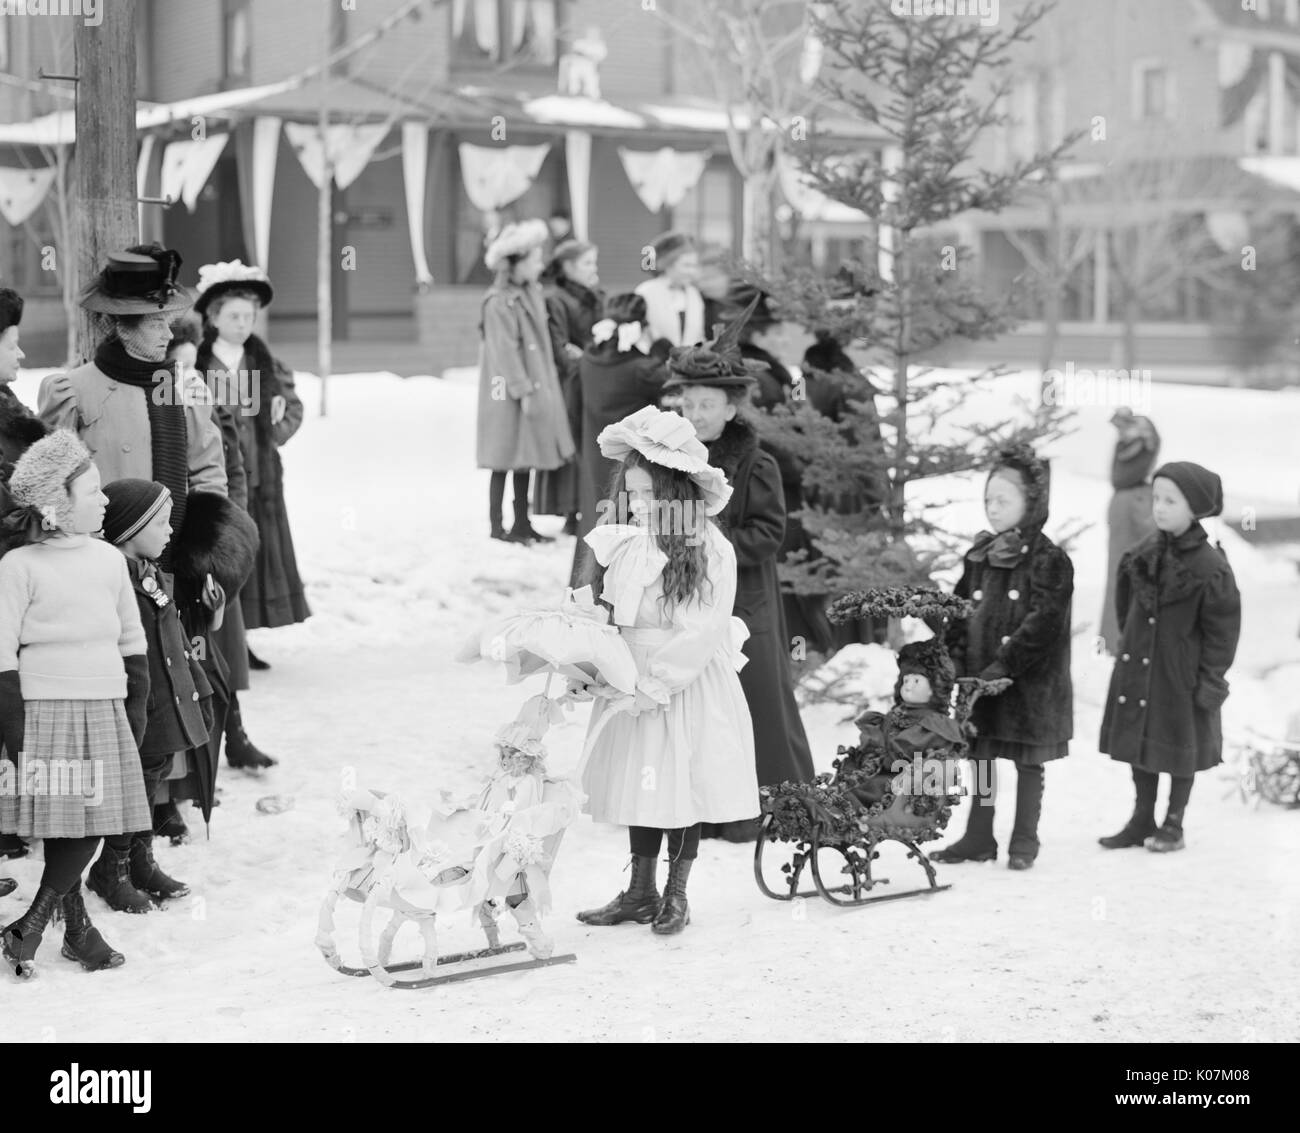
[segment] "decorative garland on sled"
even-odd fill
[[[892,586],[849,592],[832,601],[826,611],[831,622],[838,624],[858,619],[874,617],[912,617],[925,620],[938,618],[966,619],[971,615],[975,605],[968,600],[934,589],[911,586]]]

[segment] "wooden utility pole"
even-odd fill
[[[136,131],[136,55],[135,22],[136,0],[117,0],[101,6],[102,21],[96,26],[79,19],[74,34],[77,75],[75,181],[76,278],[78,290],[100,270],[108,252],[121,250],[137,242],[138,224],[135,175]],[[98,337],[90,314],[79,310],[77,349],[82,361],[92,356]]]
[[[318,328],[318,366],[320,382],[320,415],[325,418],[327,411],[327,387],[332,365],[332,245],[333,165],[328,144],[329,105],[328,100],[330,69],[328,63],[333,47],[333,31],[331,5],[323,4],[324,17],[323,38],[323,57],[325,64],[320,75],[321,91],[318,121],[322,158],[322,182],[318,190],[317,318]]]

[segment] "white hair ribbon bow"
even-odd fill
[[[633,322],[620,324],[618,328],[618,353],[624,353],[631,349],[640,339],[642,335],[642,327],[641,322]]]
[[[593,343],[602,344],[611,338],[616,328],[617,324],[611,319],[605,318],[593,325],[592,330]]]

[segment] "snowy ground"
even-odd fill
[[[177,849],[161,848],[163,867],[193,885],[193,897],[143,919],[112,913],[91,897],[91,914],[129,961],[116,972],[88,975],[59,957],[56,938],[47,937],[38,981],[0,988],[6,1030],[57,1040],[615,1040],[619,1041],[878,1039],[882,1020],[892,1041],[1295,1041],[1300,1038],[1300,889],[1292,865],[1300,848],[1300,813],[1242,804],[1225,769],[1200,777],[1189,813],[1186,853],[1102,852],[1094,840],[1122,824],[1130,802],[1128,769],[1096,754],[1095,739],[1109,665],[1088,649],[1101,599],[1111,432],[1103,408],[1081,412],[1079,432],[1057,447],[1053,523],[1080,516],[1098,523],[1077,544],[1075,737],[1071,758],[1048,769],[1041,859],[1030,874],[1012,874],[1000,864],[942,868],[949,892],[847,912],[817,900],[788,905],[763,899],[752,881],[750,848],[705,842],[691,882],[692,924],[683,936],[660,940],[643,927],[591,930],[574,921],[574,911],[607,900],[624,882],[625,833],[581,819],[568,836],[553,877],[556,905],[546,925],[578,963],[411,994],[333,973],[312,947],[316,915],[343,827],[334,802],[347,767],[365,784],[412,794],[471,790],[492,759],[491,734],[541,682],[507,688],[498,668],[454,664],[452,652],[484,615],[557,598],[566,577],[572,541],[532,550],[493,543],[486,537],[487,474],[473,470],[474,385],[464,373],[443,381],[354,374],[331,382],[329,419],[317,418],[318,383],[300,375],[308,421],[286,452],[290,514],[315,616],[303,626],[255,635],[255,649],[274,664],[242,699],[251,734],[282,763],[261,780],[226,771],[210,838]],[[1165,436],[1164,457],[1199,459],[1224,473],[1231,504],[1295,505],[1300,397],[1158,385],[1150,411]],[[1222,535],[1245,594],[1245,635],[1228,717],[1280,729],[1300,698],[1300,605],[1294,564],[1248,548],[1229,530]],[[804,714],[821,770],[853,735],[837,708],[819,705]],[[554,771],[576,765],[585,720],[580,713],[548,737]],[[36,888],[38,862],[11,863],[21,888],[0,902],[2,920],[17,916]],[[956,485],[955,529],[979,529],[978,484]],[[446,951],[481,940],[462,922],[440,934]],[[264,816],[254,804],[268,794],[292,797],[292,810]],[[906,888],[918,878],[885,850],[885,872]],[[340,911],[340,939],[352,944],[357,905]],[[17,392],[33,403],[37,375],[25,375]],[[997,396],[1029,388],[1027,379],[1011,378]]]

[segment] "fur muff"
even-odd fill
[[[2,396],[9,391],[0,390],[0,446],[9,461],[16,461],[19,455],[34,443],[44,437],[49,431],[45,424],[12,396]]]
[[[209,573],[230,597],[238,592],[252,571],[259,546],[259,536],[255,522],[246,512],[224,496],[206,492],[189,493],[183,526],[174,539],[174,573],[178,579],[200,584]]]

